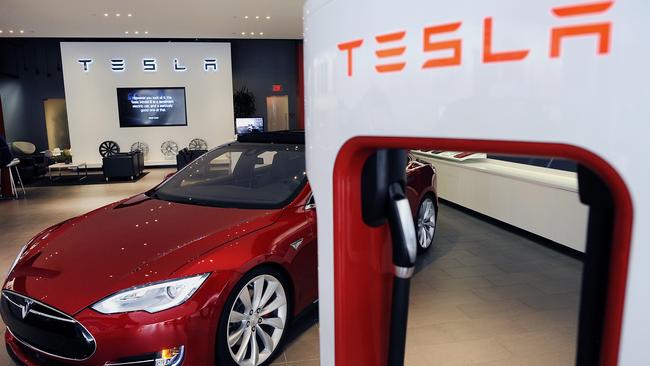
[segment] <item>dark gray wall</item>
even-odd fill
[[[233,70],[233,86],[236,91],[243,86],[247,88],[256,96],[256,114],[267,120],[266,105],[266,97],[273,95],[288,95],[289,103],[289,128],[298,128],[296,99],[297,91],[297,48],[300,41],[268,40],[237,40],[231,42],[231,47]],[[271,87],[275,84],[279,84],[283,87],[281,92],[273,92]]]
[[[39,151],[47,149],[47,136],[43,103],[44,98],[65,98],[59,42],[63,41],[78,41],[69,39],[0,39],[0,93],[7,132],[8,141],[25,140],[36,144]],[[266,118],[266,97],[272,95],[289,95],[290,127],[295,129],[298,124],[296,116],[297,106],[296,94],[297,72],[297,48],[301,41],[291,40],[210,40],[202,39],[197,42],[207,42],[222,41],[231,42],[233,73],[233,88],[236,90],[244,86],[253,92],[256,98],[257,115]],[[272,92],[272,84],[282,84],[283,92]],[[97,40],[90,39],[81,41],[125,41],[109,39]],[[189,40],[146,40],[150,41],[170,41],[181,42]]]
[[[43,100],[51,98],[65,98],[59,45],[57,41],[45,40],[13,40],[9,39],[0,41],[0,92],[8,141],[24,140],[34,143],[39,151],[47,149],[47,136]]]

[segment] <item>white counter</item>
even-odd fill
[[[576,173],[491,159],[485,159],[456,162],[433,157],[429,154],[414,152],[417,157],[433,164],[438,169],[438,193],[441,198],[561,244],[581,252],[585,251],[588,208],[579,201],[577,177]]]

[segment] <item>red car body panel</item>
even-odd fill
[[[306,207],[312,193],[308,183],[294,200],[283,209],[269,210],[222,208],[170,203],[141,195],[96,210],[63,223],[39,234],[29,246],[25,255],[10,274],[3,288],[29,296],[73,316],[95,337],[97,350],[88,360],[69,363],[75,365],[101,365],[119,358],[140,355],[182,345],[187,348],[183,366],[202,366],[214,364],[217,325],[227,297],[244,274],[259,265],[271,265],[284,272],[290,281],[291,313],[295,316],[318,298],[316,211]],[[99,313],[89,307],[103,298],[123,289],[152,282],[210,272],[210,276],[189,300],[182,305],[152,314],[142,311],[109,315]],[[435,194],[435,171],[429,166],[408,171],[408,196],[414,213],[424,194]],[[5,341],[14,354],[26,365],[39,365],[38,360],[7,331]],[[297,250],[290,245],[302,239]]]
[[[47,304],[52,304],[65,313],[74,314],[111,293],[137,285],[168,279],[172,273],[185,263],[192,261],[204,253],[236,238],[273,224],[282,214],[282,210],[250,210],[195,206],[161,201],[140,195],[121,203],[109,205],[67,222],[50,233],[47,238],[35,241],[22,261],[9,276],[7,289],[22,293]]]
[[[413,216],[416,216],[419,204],[424,198],[425,196],[429,195],[433,198],[437,205],[437,197],[436,193],[437,183],[437,177],[435,169],[430,164],[418,161],[412,154],[409,158],[409,163],[407,166],[407,178],[406,193],[412,212]]]

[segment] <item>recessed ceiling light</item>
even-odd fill
[[[255,33],[254,32],[250,32],[250,35],[255,35]]]
[[[121,14],[120,13],[116,13],[116,17],[120,17]]]
[[[125,31],[125,34],[129,34],[129,31]]]
[[[24,34],[24,30],[22,30],[18,31],[22,34]]]
[[[243,17],[246,19],[248,19],[250,17],[246,15],[246,16]]]
[[[149,32],[147,31],[144,32],[145,34],[149,34]]]
[[[272,19],[271,18],[270,16],[266,16],[267,21],[268,19]]]
[[[257,16],[254,18],[258,19],[261,17]]]
[[[129,17],[132,17],[132,14],[130,13],[126,15]]]
[[[4,33],[2,32],[4,31],[0,30],[0,34]]]
[[[9,30],[9,33],[13,34],[15,32],[13,30]]]
[[[259,35],[261,35],[261,36],[265,34],[262,32],[260,32]]]
[[[108,13],[104,13],[104,17],[108,17],[110,15]]]
[[[242,35],[246,35],[246,33],[244,32],[241,33]]]
[[[139,34],[139,31],[136,31],[133,33],[138,34]]]

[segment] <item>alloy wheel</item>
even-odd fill
[[[436,227],[436,210],[433,201],[430,197],[426,197],[422,202],[418,210],[417,223],[417,236],[418,244],[421,249],[427,249],[432,244]]]
[[[266,274],[255,277],[242,288],[234,302],[229,314],[226,338],[231,357],[239,366],[256,366],[262,364],[269,358],[280,343],[287,321],[287,299],[285,290],[280,280],[271,275]]]

